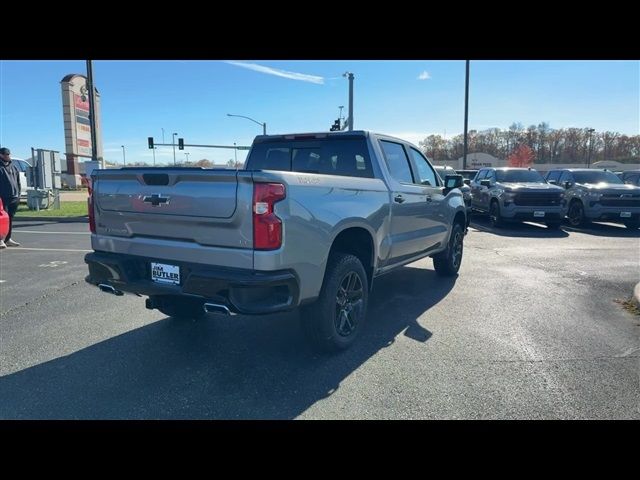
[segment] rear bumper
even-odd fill
[[[154,258],[103,252],[94,252],[86,255],[85,260],[89,267],[89,274],[85,280],[92,285],[106,284],[124,292],[148,296],[161,295],[179,295],[195,297],[203,300],[226,305],[232,312],[246,314],[262,314],[288,310],[299,304],[299,283],[296,275],[292,271],[286,270],[268,272],[206,265]],[[151,280],[151,261],[180,266],[180,285],[162,285]]]

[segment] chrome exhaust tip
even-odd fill
[[[226,306],[221,304],[209,303],[204,303],[203,308],[206,313],[221,313],[227,315],[235,315],[235,313],[230,311],[230,309]]]
[[[107,284],[99,284],[98,287],[101,291],[108,293],[110,293],[117,296],[121,296],[125,293],[116,289],[112,286]]]

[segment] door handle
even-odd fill
[[[397,203],[401,203],[400,204],[404,202],[405,200],[403,196],[401,195],[397,195],[394,197],[394,201]]]

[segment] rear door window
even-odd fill
[[[384,141],[381,140],[380,143],[384,152],[387,166],[392,177],[400,183],[414,183],[414,181],[408,159],[405,151],[402,145],[394,142]]]

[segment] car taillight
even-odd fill
[[[274,214],[274,204],[284,199],[286,195],[285,185],[276,183],[255,183],[253,194],[253,240],[254,249],[261,250],[271,250],[280,248],[282,241],[282,221]]]
[[[89,224],[91,233],[96,233],[96,229],[94,212],[93,199],[93,194],[91,194],[88,199],[88,210]]]

